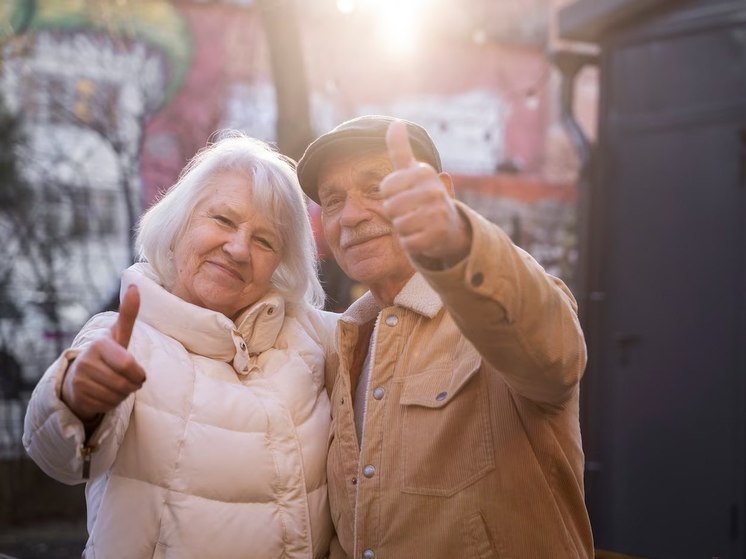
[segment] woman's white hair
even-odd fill
[[[324,293],[317,276],[317,252],[303,193],[296,176],[294,162],[271,148],[268,144],[235,131],[225,131],[212,143],[198,152],[182,171],[176,183],[164,193],[156,203],[146,211],[139,221],[136,244],[140,259],[148,262],[167,289],[171,289],[176,277],[172,251],[177,238],[183,234],[196,207],[209,193],[208,187],[217,174],[225,171],[245,174],[250,179],[251,199],[258,209],[273,222],[282,239],[282,259],[272,277],[272,285],[288,302],[299,304],[304,302],[316,308],[323,306]]]

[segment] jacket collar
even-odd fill
[[[434,318],[443,307],[442,301],[437,293],[420,273],[415,273],[396,296],[394,300],[394,305],[402,307],[429,318]],[[368,290],[364,295],[354,302],[342,316],[341,320],[349,323],[361,325],[374,319],[382,309]]]
[[[167,291],[150,265],[146,263],[136,263],[123,273],[120,298],[131,283],[137,285],[140,291],[141,303],[138,319],[180,342],[186,348],[193,353],[233,363],[238,372],[243,372],[249,356],[258,354],[273,347],[284,321],[285,309],[283,297],[271,292],[240,314],[235,323],[223,314],[191,304]]]
[[[273,347],[284,321],[285,310],[284,299],[276,293],[270,293],[240,314],[236,321],[238,331],[247,344],[249,354],[259,354]]]

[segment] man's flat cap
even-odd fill
[[[397,119],[406,123],[412,147],[417,160],[430,164],[438,172],[442,171],[440,156],[431,138],[424,128],[412,122],[387,116],[373,115],[366,115],[346,121],[319,137],[309,145],[297,166],[297,172],[302,189],[315,202],[319,202],[317,181],[319,168],[326,157],[343,150],[348,152],[356,148],[367,149],[379,148],[386,152],[385,137],[389,124]]]

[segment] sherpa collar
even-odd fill
[[[394,304],[430,318],[435,317],[442,308],[443,304],[439,296],[420,273],[415,273],[396,296],[394,300]],[[357,325],[366,323],[375,318],[382,309],[377,303],[371,293],[368,291],[354,302],[342,316],[340,320]]]

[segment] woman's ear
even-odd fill
[[[445,187],[448,193],[451,198],[455,198],[455,191],[453,182],[452,178],[447,172],[442,172],[438,174],[441,181]]]

